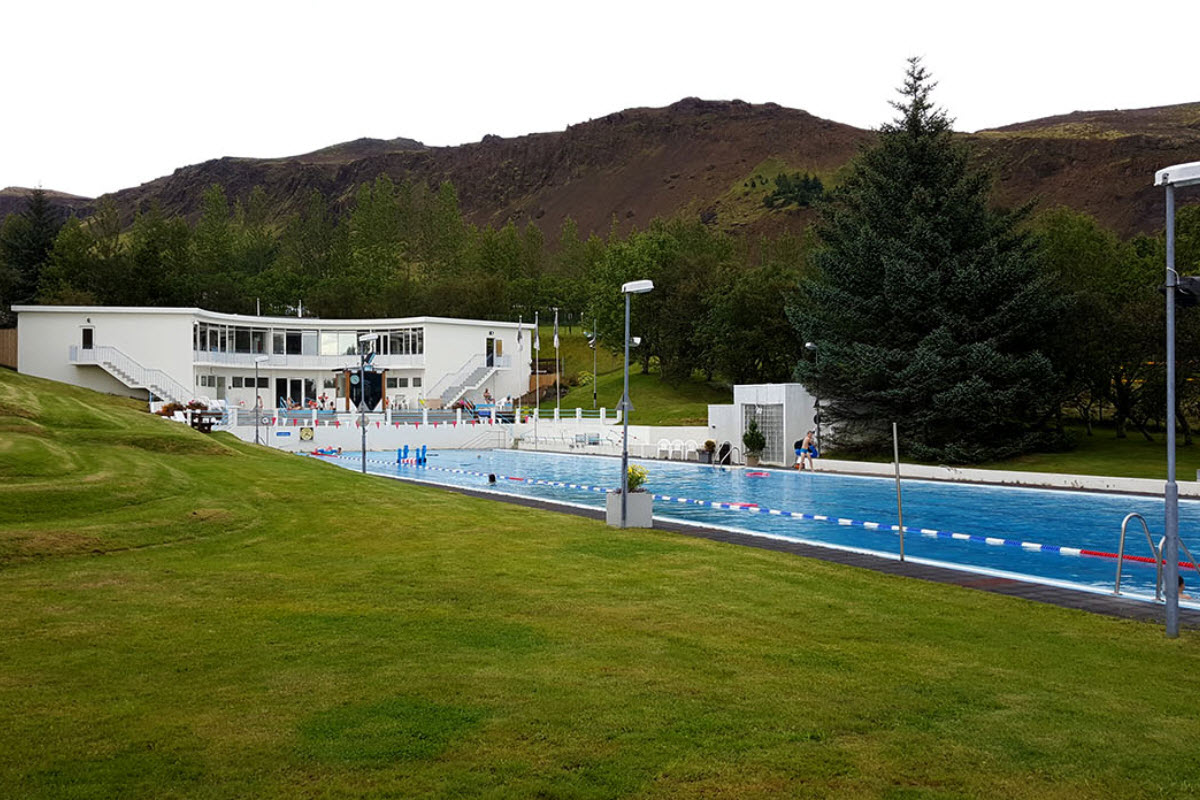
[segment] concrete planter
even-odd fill
[[[745,458],[747,466],[755,467],[760,465],[760,455],[755,455],[747,454]]]
[[[707,464],[711,464],[713,460],[713,453],[703,449],[697,451],[698,461],[700,463]]]
[[[628,496],[626,511],[626,528],[652,528],[653,496],[648,492],[631,492]],[[620,527],[621,509],[621,492],[609,492],[606,496],[606,521],[609,526]]]

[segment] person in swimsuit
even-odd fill
[[[816,450],[814,442],[814,431],[810,430],[806,434],[797,453],[797,458],[796,469],[801,470],[805,470],[805,461],[807,461],[808,468],[815,471],[815,467],[813,461],[813,455]]]

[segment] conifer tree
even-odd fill
[[[803,300],[790,310],[802,341],[817,342],[819,358],[798,363],[796,378],[829,402],[826,419],[833,421],[840,445],[880,449],[890,438],[890,423],[898,421],[909,455],[933,460],[967,462],[1008,456],[1045,445],[1048,435],[1039,430],[1057,403],[1056,371],[1045,351],[1052,324],[1062,307],[1032,239],[1017,228],[1028,209],[1006,214],[988,208],[989,176],[970,167],[968,146],[952,137],[951,120],[929,100],[934,84],[918,59],[910,59],[896,120],[881,127],[877,142],[857,156],[842,184],[823,203],[818,230],[822,245],[814,255],[815,276],[803,284]]]

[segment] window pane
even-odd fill
[[[320,335],[320,355],[326,356],[329,355],[336,355],[340,354],[338,343],[338,336],[337,332],[322,331]]]
[[[416,335],[416,343],[412,353],[420,355],[424,353],[424,348],[423,329],[416,329],[415,333]]]
[[[422,377],[412,377],[412,385],[414,388],[418,388],[422,386]]]
[[[398,383],[398,388],[407,388],[409,381],[407,377],[401,377],[397,379]]]
[[[318,351],[318,331],[302,331],[302,354],[307,355],[317,355]]]
[[[273,346],[272,353],[281,355],[285,353],[285,333],[282,331],[273,331]]]
[[[259,329],[254,329],[251,334],[251,352],[258,354],[266,353],[266,343],[267,331]]]
[[[341,354],[346,355],[357,355],[356,344],[356,338],[354,332],[343,331],[338,333],[339,349]]]
[[[285,331],[286,345],[286,353],[290,355],[300,355],[302,346],[301,341],[301,331]]]

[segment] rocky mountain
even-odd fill
[[[60,211],[64,217],[71,215],[80,216],[88,216],[94,211],[95,199],[45,189],[45,194],[51,205]],[[25,187],[8,187],[0,190],[0,222],[9,214],[22,211],[26,208],[28,196],[35,190]]]
[[[112,195],[130,220],[135,210],[157,199],[166,212],[195,216],[204,189],[221,182],[231,197],[245,197],[256,184],[264,187],[279,219],[300,208],[312,189],[320,190],[340,204],[348,204],[357,186],[384,172],[397,181],[454,182],[464,214],[477,225],[535,222],[551,235],[569,215],[584,233],[643,226],[656,216],[690,214],[727,229],[755,233],[803,227],[811,212],[768,210],[761,201],[779,172],[810,172],[828,183],[874,133],[776,105],[688,98],[665,108],[630,109],[568,127],[565,131],[504,138],[489,135],[479,142],[452,147],[429,147],[410,139],[360,139],[302,155],[275,159],[222,158],[178,169],[172,174]],[[1200,159],[1200,103],[1130,111],[1080,112],[968,134],[982,165],[995,173],[997,202],[1014,206],[1036,197],[1042,206],[1063,204],[1087,211],[1123,235],[1162,227],[1163,193],[1150,186],[1154,170],[1175,163]]]

